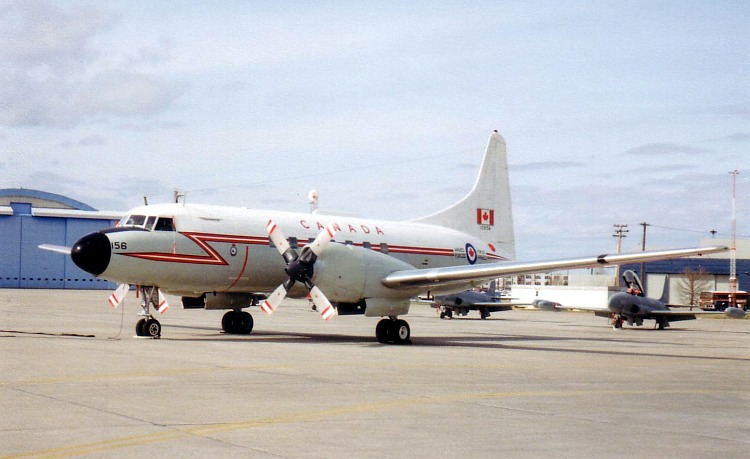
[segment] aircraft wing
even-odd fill
[[[508,275],[513,275],[571,269],[607,266],[630,263],[635,263],[710,254],[727,251],[729,247],[721,246],[679,249],[621,254],[602,255],[590,257],[544,261],[496,263],[489,264],[458,266],[429,269],[420,269],[396,271],[386,276],[381,282],[386,286],[392,288],[406,288],[423,287],[428,288],[437,286],[463,283],[474,280],[481,281]]]

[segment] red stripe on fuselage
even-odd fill
[[[204,251],[205,255],[180,254],[165,252],[120,253],[123,255],[152,261],[212,265],[228,265],[227,261],[209,244],[213,242],[269,246],[269,237],[232,235],[211,233],[204,233],[182,232],[181,234],[193,241]],[[441,248],[407,246],[386,244],[389,253],[441,256],[453,257],[455,254],[453,249]],[[487,259],[500,260],[505,260],[505,258],[494,254],[487,254]],[[298,240],[298,247],[303,247],[310,243],[304,240]],[[380,244],[373,244],[370,250],[381,251]],[[353,243],[354,246],[363,247],[364,243]]]

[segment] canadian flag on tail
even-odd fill
[[[477,224],[482,225],[487,225],[494,226],[494,209],[489,209],[477,208]]]

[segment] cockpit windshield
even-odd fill
[[[163,231],[175,231],[174,220],[172,217],[163,217],[139,215],[129,215],[124,217],[123,217],[117,225],[119,227],[135,227],[144,228],[148,230]]]
[[[144,227],[146,220],[146,215],[129,215],[125,221],[119,226],[129,226]]]

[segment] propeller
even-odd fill
[[[109,304],[114,308],[118,307],[119,305],[124,299],[128,292],[130,288],[130,284],[120,284],[113,293],[109,296]],[[166,298],[160,290],[158,292],[158,303],[156,306],[156,308],[160,314],[164,314],[169,308]]]
[[[125,297],[129,289],[129,284],[120,284],[113,293],[109,296],[109,304],[113,307],[111,308],[116,308],[122,301]]]
[[[303,247],[299,254],[291,247],[286,238],[273,220],[269,220],[267,230],[271,240],[286,262],[285,271],[289,277],[286,281],[276,288],[271,294],[261,305],[261,309],[268,314],[272,314],[284,299],[296,282],[302,282],[310,291],[311,298],[316,307],[320,312],[323,319],[328,320],[336,315],[336,310],[319,288],[312,283],[312,278],[314,271],[313,266],[318,257],[324,252],[336,233],[336,226],[332,223],[328,224],[313,242]]]

